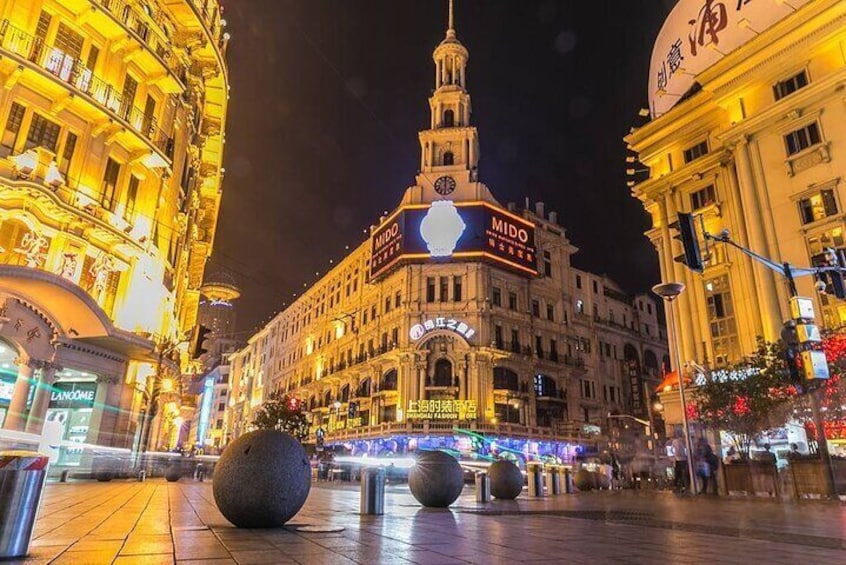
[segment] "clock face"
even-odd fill
[[[436,180],[434,184],[434,188],[437,193],[441,195],[448,195],[455,191],[456,185],[456,181],[452,177],[446,176],[442,176]]]

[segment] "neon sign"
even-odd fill
[[[416,324],[411,327],[409,334],[412,341],[417,341],[423,338],[427,334],[436,330],[448,330],[459,334],[467,340],[470,340],[477,332],[466,323],[454,319],[442,317],[436,317],[438,318],[426,320],[422,323]]]
[[[478,414],[477,409],[477,402],[474,400],[462,400],[442,399],[440,400],[415,400],[409,401],[406,413],[406,418],[410,420],[469,420],[476,419]]]

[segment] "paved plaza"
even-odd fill
[[[215,508],[210,482],[200,483],[185,479],[177,484],[154,479],[143,483],[122,481],[48,484],[30,558],[24,563],[87,564],[130,563],[146,564],[197,563],[220,564],[287,563],[339,565],[357,563],[411,563],[424,564],[544,562],[551,563],[793,563],[818,564],[846,562],[846,507],[832,503],[807,502],[802,504],[698,498],[679,498],[669,493],[601,492],[532,499],[476,504],[470,485],[451,510],[422,509],[402,485],[388,486],[385,517],[359,516],[359,494],[356,485],[314,484],[306,506],[286,528],[271,530],[239,530],[231,526]],[[299,533],[298,526],[344,527],[339,533]]]

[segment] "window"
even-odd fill
[[[66,138],[59,165],[59,170],[64,176],[68,173],[78,139],[77,135],[72,133],[68,132]]]
[[[446,166],[450,166],[454,164],[454,154],[450,151],[444,153],[443,158],[443,165]]]
[[[138,82],[128,74],[127,74],[125,78],[121,99],[119,114],[124,120],[129,120],[134,106],[134,101],[137,91]]]
[[[538,300],[533,299],[531,302],[532,315],[535,317],[540,317],[540,304]]]
[[[6,123],[1,142],[2,146],[9,149],[10,154],[14,149],[25,113],[25,107],[17,103],[12,103]]]
[[[546,277],[551,277],[552,275],[551,254],[547,251],[543,251],[543,272]]]
[[[652,307],[651,303],[647,303],[647,313],[650,315],[652,315]]]
[[[691,207],[694,211],[703,208],[716,202],[715,189],[713,185],[710,185],[695,191],[690,194]]]
[[[434,277],[427,277],[426,281],[427,281],[426,299],[428,303],[433,303],[435,300],[435,281]]]
[[[100,192],[100,202],[103,207],[111,211],[113,210],[115,202],[115,192],[120,170],[120,164],[108,157]]]
[[[454,112],[451,108],[444,111],[443,120],[443,127],[454,127]]]
[[[395,308],[399,308],[401,305],[401,292],[397,292],[395,295],[395,300],[394,304]]]
[[[494,329],[495,338],[494,339],[496,349],[503,349],[503,333],[501,325],[497,324]]]
[[[709,153],[708,148],[707,141],[703,141],[683,151],[683,155],[685,163],[689,163]]]
[[[453,279],[453,300],[457,302],[462,301],[462,277],[456,275]]]
[[[576,282],[576,287],[577,289],[581,289],[582,287],[582,279],[580,275],[576,275],[575,284]]]
[[[557,340],[553,339],[550,339],[550,359],[554,361],[558,361],[558,359]]]
[[[734,310],[728,276],[723,275],[705,281],[705,289],[708,319],[713,349],[714,358],[717,365],[724,365],[739,358],[739,354]]]
[[[787,79],[780,81],[773,86],[775,100],[777,101],[808,85],[809,81],[806,71],[802,70],[801,72]]]
[[[513,310],[517,310],[518,306],[516,293],[510,292],[509,293],[509,309]]]
[[[520,352],[519,330],[515,328],[512,328],[511,333],[511,348],[512,352]]]
[[[821,142],[821,138],[818,125],[815,121],[807,125],[784,136],[788,156],[796,154],[808,148]]]
[[[802,199],[799,202],[800,213],[803,225],[837,214],[838,210],[833,189],[824,190]]]
[[[440,302],[447,302],[449,299],[449,277],[440,277],[439,284],[439,298]]]
[[[386,314],[390,312],[391,306],[391,298],[386,296],[385,301],[385,307],[384,311]]]
[[[581,397],[587,399],[596,399],[595,381],[584,379],[580,379]]]
[[[547,315],[547,319],[550,321],[554,321],[555,316],[554,315],[554,306],[552,305],[547,305],[546,310]]]
[[[367,310],[364,310],[362,318],[362,325],[367,325],[368,321],[368,314]]]
[[[543,343],[542,337],[535,335],[535,351],[538,358],[542,359],[544,358]]]
[[[502,306],[502,300],[501,289],[494,287],[492,291],[492,302],[494,306]]]
[[[577,299],[575,305],[576,309],[576,313],[580,314],[584,314],[584,301],[581,299]]]
[[[124,218],[127,222],[132,223],[134,216],[138,190],[140,181],[140,179],[134,175],[131,175],[128,185],[124,211]]]
[[[25,146],[25,150],[39,146],[44,147],[55,153],[57,151],[59,134],[61,129],[59,125],[35,113],[30,126]]]
[[[592,284],[593,291],[595,294],[598,293],[598,285],[597,281],[593,281]]]

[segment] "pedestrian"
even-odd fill
[[[705,494],[709,493],[711,481],[713,474],[715,463],[712,461],[716,458],[712,449],[705,437],[699,437],[695,451],[696,475],[703,482],[698,494]]]
[[[725,459],[726,464],[731,464],[741,459],[740,455],[735,447],[736,446],[730,446],[726,454]]]
[[[615,454],[611,452],[610,456],[611,460],[611,470],[612,474],[611,479],[611,486],[612,490],[620,488],[620,472],[621,470],[619,460]]]
[[[681,437],[677,436],[672,440],[672,455],[674,463],[674,480],[673,484],[676,491],[683,492],[687,489],[688,475],[688,468],[687,463],[688,459],[688,455],[685,443]]]

